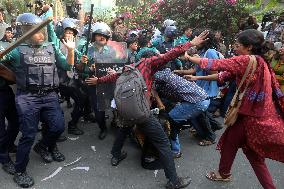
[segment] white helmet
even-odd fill
[[[169,26],[176,26],[176,21],[170,19],[166,19],[163,23],[163,27],[167,28],[165,27]]]
[[[95,34],[100,34],[108,38],[112,37],[111,36],[111,30],[110,28],[106,23],[102,22],[99,22],[95,23],[92,27],[92,32],[93,36]]]

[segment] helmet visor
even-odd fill
[[[48,38],[47,30],[45,26],[44,28],[39,31],[35,34],[30,37],[30,38],[25,41],[27,44],[34,45],[42,45]],[[21,28],[21,34],[23,35],[25,34],[31,30],[36,26],[34,25],[23,25],[19,28]]]

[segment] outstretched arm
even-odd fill
[[[247,66],[250,60],[249,56],[245,55],[237,56],[227,59],[209,59],[205,58],[193,57],[189,56],[186,52],[185,57],[187,57],[187,60],[193,62],[191,63],[197,64],[203,69],[215,71],[227,71],[231,73],[233,75],[240,75],[244,73]]]
[[[203,31],[199,36],[195,37],[192,41],[188,42],[183,45],[177,46],[168,52],[164,54],[157,56],[149,58],[148,63],[149,61],[153,72],[154,73],[161,67],[170,61],[171,61],[177,58],[182,55],[191,47],[196,46],[202,43],[207,40],[206,38],[208,34],[208,31]]]

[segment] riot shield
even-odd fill
[[[127,63],[128,57],[127,49],[127,45],[125,42],[121,42],[109,41],[106,49],[105,53],[103,53],[99,56],[95,57],[96,71],[96,75],[97,77],[101,77],[107,75],[107,73],[108,67],[117,71],[123,68],[126,63]],[[111,103],[110,103],[113,98],[114,95],[115,83],[108,83],[106,84],[101,84],[97,85],[97,102],[98,110],[103,111],[109,108],[110,108]]]

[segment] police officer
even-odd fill
[[[87,91],[88,93],[87,87],[83,86],[81,81],[80,83],[80,81],[79,74],[76,68],[76,64],[75,64],[71,72],[63,73],[61,72],[62,75],[66,75],[62,82],[63,95],[65,92],[65,95],[69,94],[72,98],[74,101],[74,106],[73,110],[71,114],[71,120],[68,124],[68,132],[69,134],[78,135],[82,135],[84,132],[80,129],[79,129],[77,125],[80,118],[83,115],[86,102],[88,100]],[[64,18],[61,23],[63,31],[63,35],[60,37],[62,42],[63,38],[67,38],[71,35],[74,37],[76,37],[78,33],[77,27],[74,22],[74,20],[69,18]],[[67,50],[65,46],[64,46],[61,41],[61,50],[66,56],[67,54]],[[79,53],[76,49],[75,54],[75,59],[74,61],[79,63],[79,60],[76,59],[79,58]]]
[[[19,124],[18,119],[15,102],[15,96],[10,86],[11,82],[15,82],[13,76],[15,75],[10,71],[9,75],[5,74],[6,76],[2,75],[3,71],[2,67],[0,67],[0,163],[2,163],[2,167],[4,171],[10,174],[15,172],[15,170],[14,165],[9,156],[9,153],[13,152],[14,154],[16,151],[16,147],[14,143],[19,131]],[[8,123],[7,127],[5,123],[5,118],[7,119]]]
[[[30,150],[34,142],[38,127],[39,120],[43,120],[48,126],[48,131],[38,143],[34,147],[34,151],[39,154],[46,163],[54,161],[65,161],[64,155],[59,152],[56,146],[56,141],[64,130],[64,119],[63,112],[59,104],[57,92],[55,92],[59,85],[59,80],[56,67],[60,67],[69,71],[74,63],[74,53],[75,43],[73,38],[67,39],[64,43],[68,49],[67,59],[61,52],[59,48],[51,43],[46,42],[47,36],[46,30],[42,29],[27,40],[23,44],[16,48],[7,55],[2,58],[1,63],[10,63],[14,70],[16,78],[17,89],[16,98],[16,107],[20,122],[20,130],[22,135],[19,141],[16,157],[14,181],[21,187],[31,187],[34,183],[33,178],[27,174],[26,169],[29,159]],[[25,13],[17,16],[17,22],[20,26],[22,32],[25,33],[37,24],[41,23],[42,19],[35,15],[30,13]]]
[[[111,30],[109,26],[105,23],[101,22],[98,22],[93,26],[92,31],[92,45],[89,47],[88,52],[88,56],[82,56],[81,61],[83,63],[88,63],[84,71],[85,73],[89,73],[90,76],[94,75],[94,67],[95,63],[111,63],[114,58],[116,55],[115,51],[111,47],[107,45],[108,41],[111,36]],[[95,112],[96,120],[101,130],[99,134],[99,139],[102,140],[106,137],[107,133],[107,130],[105,118],[105,111],[100,111],[98,108],[97,98],[96,87],[94,86],[90,86],[89,89],[89,93],[91,97],[92,105],[94,112]]]
[[[153,41],[153,46],[156,47],[161,54],[164,54],[170,50],[174,47],[176,46],[177,29],[176,26],[167,26],[164,31],[164,33],[163,37],[154,42]],[[170,62],[168,65],[172,70],[180,69],[182,67],[182,63],[179,59],[175,59],[175,60]]]

